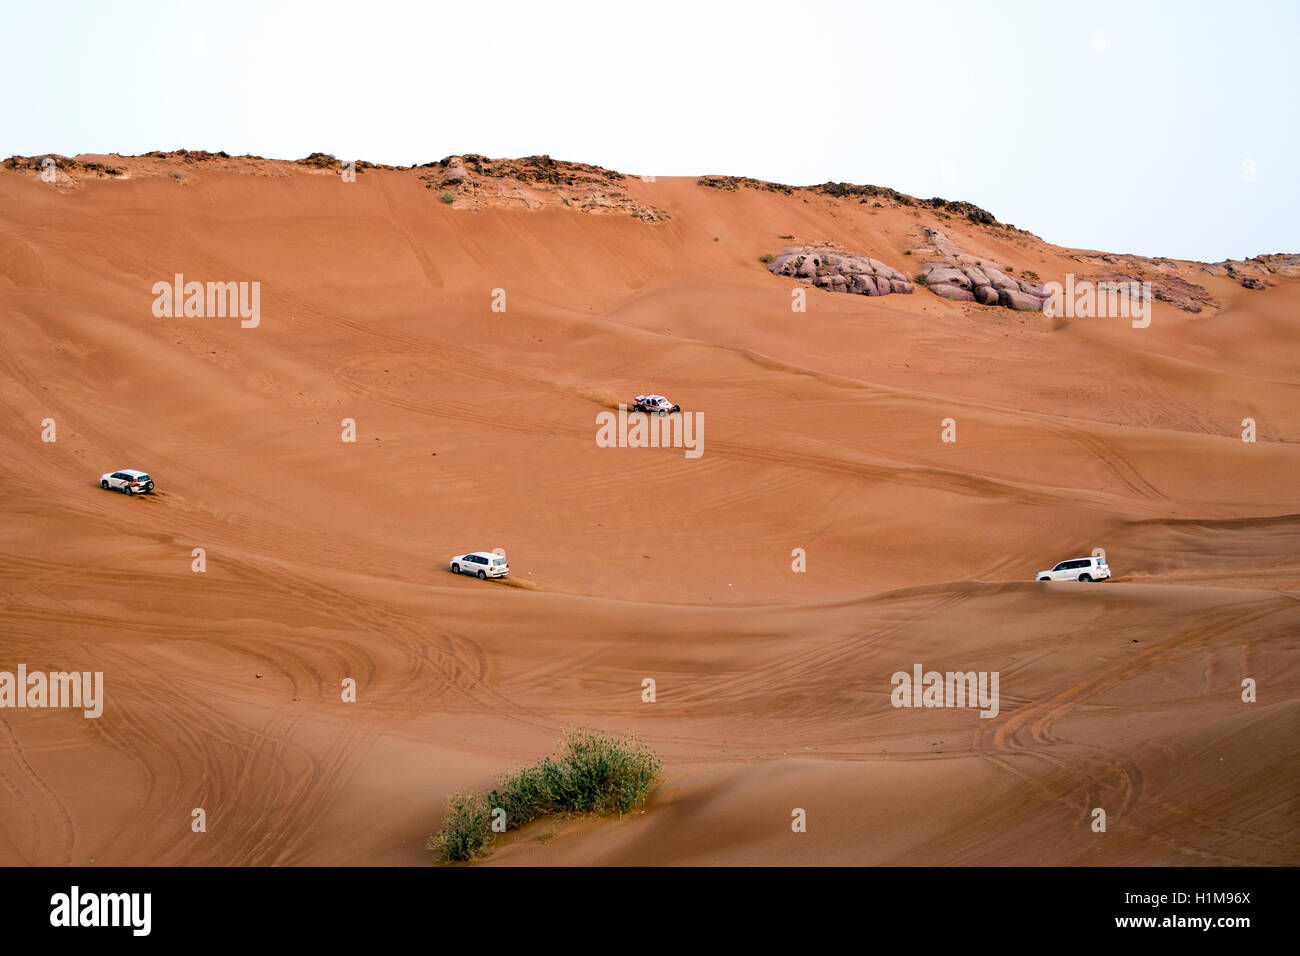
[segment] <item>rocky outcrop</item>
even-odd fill
[[[1274,254],[1257,256],[1247,260],[1227,260],[1223,262],[1203,265],[1202,270],[1212,275],[1236,279],[1244,288],[1259,290],[1275,285],[1276,278],[1293,279],[1300,278],[1300,255]]]
[[[420,167],[419,177],[430,190],[438,190],[456,208],[477,209],[489,206],[521,207],[529,211],[555,205],[595,214],[609,212],[624,213],[648,223],[656,223],[669,218],[668,213],[635,200],[624,185],[627,179],[622,173],[591,165],[555,160],[545,155],[525,157],[521,159],[491,159],[478,154],[452,155]]]
[[[81,160],[54,154],[43,156],[10,156],[3,161],[3,168],[14,171],[26,173],[41,173],[50,168],[69,176],[79,175],[100,178],[118,177],[125,171],[119,167],[97,162]]]
[[[697,186],[728,191],[749,188],[782,193],[789,195],[797,192],[822,195],[838,198],[856,198],[859,203],[876,206],[911,207],[936,210],[943,219],[955,215],[963,218],[974,224],[988,226],[1016,232],[1024,232],[1009,224],[1001,224],[991,213],[969,202],[947,200],[942,198],[920,199],[887,187],[830,181],[822,184],[798,187],[745,177],[710,175],[697,178]]]
[[[787,195],[792,194],[796,187],[778,183],[762,181],[748,177],[743,177],[710,175],[701,177],[697,180],[697,185],[725,191],[736,191],[742,187],[758,189],[773,192],[781,192]]]
[[[1284,275],[1280,270],[1275,272],[1265,260],[1273,260],[1272,266],[1278,270],[1288,269],[1288,259],[1300,265],[1300,256],[1262,256],[1248,261],[1207,264],[1129,254],[1077,253],[1072,258],[1084,265],[1102,266],[1104,271],[1093,273],[1081,268],[1076,271],[1076,279],[1094,282],[1100,287],[1108,283],[1121,283],[1130,288],[1148,282],[1152,298],[1192,314],[1200,313],[1204,308],[1217,308],[1221,304],[1205,287],[1187,278],[1199,272],[1215,276],[1233,278],[1241,281],[1250,277],[1269,285],[1268,275]]]
[[[1023,311],[1041,311],[1048,294],[1040,284],[1027,278],[1017,279],[991,263],[966,254],[941,231],[926,227],[925,238],[930,245],[922,251],[930,256],[920,274],[924,285],[933,293],[949,300],[971,302]]]
[[[827,246],[785,247],[782,254],[768,264],[768,270],[775,275],[791,277],[803,283],[837,292],[874,296],[893,294],[911,294],[914,285],[900,271],[873,258]]]

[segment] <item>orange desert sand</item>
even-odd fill
[[[870,298],[807,288],[807,312],[791,311],[793,280],[769,274],[758,257],[790,245],[836,245],[915,275],[927,225],[977,257],[1049,280],[1096,271],[1101,258],[936,207],[688,178],[627,178],[565,190],[472,174],[444,189],[445,169],[361,167],[349,183],[336,165],[190,154],[62,160],[53,184],[32,164],[0,170],[0,508],[0,670],[103,671],[105,712],[0,709],[0,864],[432,864],[425,839],[440,826],[448,793],[491,786],[497,774],[551,752],[568,725],[638,733],[664,759],[664,777],[643,809],[621,819],[544,820],[498,838],[486,864],[1297,864],[1300,805],[1300,282],[1276,274],[1260,289],[1197,263],[1123,260],[1200,285],[1218,303],[1194,314],[1157,301],[1148,329],[1114,318],[1060,319],[912,293]],[[596,414],[651,390],[704,417],[703,451],[598,446]],[[892,673],[924,669],[1000,672],[1000,713],[891,707]],[[260,320],[154,317],[154,282],[260,281]],[[1036,584],[1034,572],[1102,547],[1115,577],[1105,584]],[[451,576],[451,555],[500,547],[510,556],[508,584]],[[131,466],[151,472],[159,493],[133,498],[99,489],[98,475]],[[807,811],[807,833],[791,832],[793,809]],[[342,701],[343,679],[356,679],[356,703]]]

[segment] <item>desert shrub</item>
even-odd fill
[[[792,240],[796,237],[792,234],[785,234],[777,237],[783,239]]]
[[[910,256],[914,253],[911,249],[906,249],[908,250],[904,250],[903,255],[906,256]]]
[[[924,273],[919,273],[914,276],[913,281],[917,284],[923,286],[928,286],[928,279]]]
[[[554,769],[554,791],[559,795],[559,812],[593,813],[602,815],[627,813],[647,797],[662,764],[650,749],[632,736],[614,737],[598,733],[575,731],[567,735],[564,752],[558,765],[546,760],[543,765]]]
[[[765,264],[770,263],[775,257],[769,253],[765,253],[759,256],[759,261]]]
[[[650,749],[633,735],[615,736],[599,732],[574,729],[566,733],[556,755],[545,757],[530,766],[517,768],[501,777],[496,788],[486,793],[454,794],[449,799],[442,830],[430,837],[427,846],[447,862],[473,860],[485,854],[495,834],[492,829],[492,813],[498,808],[504,810],[506,829],[517,829],[542,816],[580,814],[610,815],[626,813],[644,801],[658,776],[663,764]]]
[[[442,194],[441,199],[443,203],[449,204],[453,203],[455,198],[452,192],[447,191]]]
[[[457,793],[450,797],[443,828],[429,840],[428,848],[437,851],[445,860],[472,860],[483,854],[493,837],[491,826],[491,807],[485,795],[480,793],[463,794]]]

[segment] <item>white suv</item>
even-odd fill
[[[102,475],[100,484],[103,489],[114,489],[122,491],[129,495],[139,493],[148,493],[154,491],[154,482],[148,474],[140,470],[129,469]]]
[[[451,558],[450,566],[452,573],[476,575],[481,579],[506,577],[509,570],[506,557],[489,552],[472,552]]]
[[[1040,571],[1036,576],[1037,581],[1076,581],[1085,582],[1106,580],[1111,576],[1109,568],[1104,557],[1089,557],[1063,561],[1050,570]]]

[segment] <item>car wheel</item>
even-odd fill
[[[150,493],[154,490],[154,485],[151,481],[144,486],[145,493]]]
[[[486,572],[482,570],[478,570],[478,576],[480,580],[485,580],[487,576]]]
[[[1090,574],[1085,573],[1080,575],[1078,580],[1085,583],[1093,581]]]
[[[1040,582],[1050,582],[1051,578],[1047,576],[1044,576],[1037,579]]]
[[[663,409],[659,409],[657,413],[659,418],[666,417],[667,411]]]
[[[101,480],[101,488],[107,490],[108,490],[110,486],[107,480]]]
[[[451,570],[453,574],[460,574],[461,572],[460,565],[456,563],[452,563]]]

